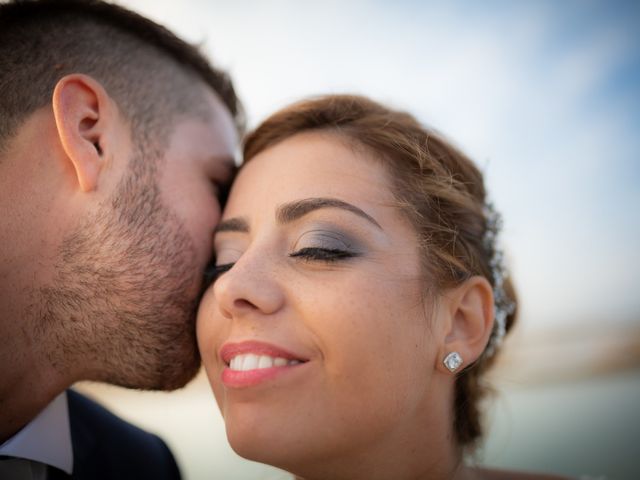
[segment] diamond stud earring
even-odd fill
[[[454,372],[463,364],[463,360],[459,353],[454,351],[450,353],[445,357],[443,362],[449,371]]]

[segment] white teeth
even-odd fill
[[[230,360],[229,367],[231,370],[240,371],[245,371],[257,369],[261,369],[291,365],[296,365],[302,362],[298,360],[290,360],[280,357],[273,357],[266,355],[242,354],[236,356]]]
[[[283,358],[279,357],[274,359],[274,366],[278,367],[287,365],[287,360]]]
[[[259,359],[257,367],[259,369],[267,368],[271,368],[273,366],[274,362],[272,357],[266,356],[264,355],[259,357]]]
[[[241,369],[244,371],[256,369],[258,368],[258,364],[259,358],[257,355],[253,354],[248,354],[244,356],[244,358]]]

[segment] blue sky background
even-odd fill
[[[328,92],[358,92],[408,110],[453,140],[484,169],[491,194],[505,216],[504,242],[523,304],[521,321],[524,329],[604,322],[640,322],[639,272],[640,196],[640,2],[571,1],[405,2],[362,1],[213,1],[129,0],[120,2],[164,24],[191,42],[202,43],[204,51],[232,74],[253,126],[275,109],[301,97]]]

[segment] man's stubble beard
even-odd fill
[[[48,345],[47,356],[56,369],[78,369],[79,379],[96,380],[131,388],[170,390],[184,386],[197,372],[200,362],[195,336],[195,320],[198,297],[197,287],[202,266],[198,264],[195,246],[181,222],[162,201],[156,173],[162,162],[139,157],[132,160],[129,170],[109,203],[85,219],[63,240],[52,285],[39,289],[36,300],[39,341]]]

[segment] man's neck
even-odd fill
[[[0,385],[0,444],[12,437],[26,425],[58,395],[66,388],[65,383],[49,369],[30,361],[30,355],[21,348],[17,341],[15,345],[0,351],[0,377],[3,381]]]

